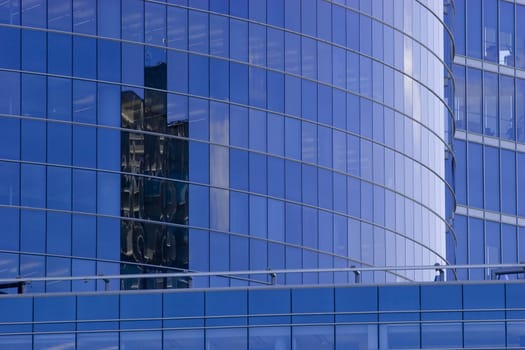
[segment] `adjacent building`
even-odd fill
[[[456,131],[454,139],[454,149],[456,161],[455,176],[455,192],[457,200],[454,223],[458,249],[446,251],[450,262],[457,264],[483,264],[516,263],[525,261],[525,34],[523,26],[525,18],[525,4],[521,1],[487,0],[482,1],[456,0],[454,29],[455,53],[453,70],[456,84],[455,93],[455,104]],[[458,272],[460,279],[490,279],[490,269]]]

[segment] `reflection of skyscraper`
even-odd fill
[[[181,226],[188,224],[187,188],[188,170],[188,150],[187,141],[179,139],[187,136],[187,122],[167,123],[167,93],[162,91],[144,90],[144,100],[133,91],[129,90],[122,93],[121,101],[122,127],[128,130],[143,130],[147,133],[131,132],[123,134],[121,138],[122,166],[121,187],[122,217],[140,219],[141,221],[122,221],[121,228],[121,273],[146,273],[184,270],[188,268],[188,237],[187,228]],[[166,90],[166,63],[144,68],[144,80],[146,86]],[[163,280],[154,284],[145,280],[138,280],[125,283],[122,288],[167,287],[178,287],[177,282]],[[155,224],[165,222],[174,225]]]

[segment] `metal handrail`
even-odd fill
[[[60,281],[84,281],[101,280],[105,281],[112,280],[143,279],[170,278],[222,277],[232,277],[242,275],[269,275],[274,282],[277,275],[295,274],[300,273],[324,273],[351,272],[357,275],[367,272],[417,271],[435,271],[440,274],[442,270],[471,269],[522,269],[525,274],[525,262],[518,264],[475,264],[453,265],[428,265],[406,266],[390,266],[376,267],[324,268],[284,269],[252,270],[230,271],[204,272],[191,272],[159,273],[130,274],[114,275],[69,276],[35,277],[1,278],[0,284],[17,283],[45,282]]]

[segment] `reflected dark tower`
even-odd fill
[[[188,136],[188,125],[187,120],[168,122],[166,83],[167,76],[166,63],[163,62],[153,66],[146,66],[144,74],[145,85],[154,89],[143,89],[144,98],[140,95],[143,91],[127,90],[121,93],[121,124],[122,128],[138,132],[122,132],[121,139],[121,216],[131,220],[121,220],[121,273],[159,273],[169,271],[187,270],[188,266],[188,228],[177,225],[188,225],[188,187],[186,182],[188,178],[188,142],[179,138]],[[184,280],[171,280],[163,278],[158,280],[146,279],[127,280],[122,282],[121,289],[164,288],[185,287],[189,284]]]

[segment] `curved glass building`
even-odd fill
[[[439,0],[393,1],[259,0],[248,1],[206,0],[9,0],[0,2],[0,219],[3,224],[0,242],[0,272],[5,277],[104,275],[185,270],[212,271],[420,265],[445,264],[448,213],[453,211],[453,191],[446,178],[444,155],[448,153],[453,120],[445,87],[452,52],[443,21],[444,6]],[[300,284],[347,282],[354,277],[344,273],[300,273],[277,277],[277,283]],[[433,273],[393,271],[363,274],[364,281],[431,280]],[[97,285],[80,282],[36,282],[27,287],[31,291],[95,290]],[[235,279],[219,277],[194,279],[194,286],[256,285],[261,279],[250,275]],[[148,281],[137,279],[111,288],[186,287],[190,280]]]

